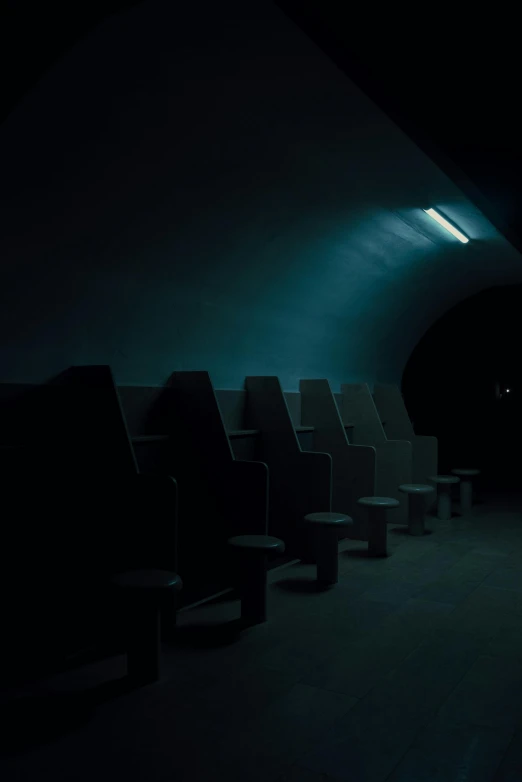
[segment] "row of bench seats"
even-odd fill
[[[333,550],[327,534],[311,532],[310,514],[332,514],[332,499],[350,498],[340,509],[344,534],[368,540],[372,553],[382,553],[376,530],[383,530],[375,500],[378,486],[390,486],[390,500],[399,508],[400,477],[391,455],[412,453],[410,443],[388,441],[378,426],[363,383],[358,386],[347,409],[359,411],[357,421],[348,421],[342,397],[331,395],[326,381],[308,381],[302,391],[300,423],[277,378],[249,378],[244,396],[251,398],[243,428],[229,428],[233,415],[222,413],[225,392],[214,392],[208,373],[175,373],[156,400],[155,409],[145,433],[129,435],[129,389],[116,389],[109,367],[75,367],[46,389],[37,402],[31,393],[21,408],[32,424],[20,448],[4,448],[3,485],[15,486],[11,476],[20,477],[18,518],[23,522],[13,526],[11,551],[24,551],[24,561],[33,563],[35,580],[53,584],[51,604],[59,607],[58,617],[73,608],[81,617],[77,623],[89,628],[84,611],[93,616],[103,603],[103,585],[118,572],[162,572],[183,574],[185,604],[232,586],[237,569],[227,551],[227,540],[248,536],[268,536],[282,542],[273,549],[275,562],[300,556],[317,562],[322,581],[335,583],[333,559],[319,553]],[[147,475],[139,472],[144,447],[163,452]],[[255,441],[259,460],[236,458],[235,444]],[[329,416],[337,422],[333,455],[321,449],[329,436],[333,443]],[[25,604],[33,604],[33,628],[39,609],[26,579]],[[391,468],[383,478],[376,466],[378,454],[384,455],[378,466]],[[318,401],[325,393],[330,403],[330,415]],[[14,581],[21,562],[14,556],[11,571]],[[369,439],[382,438],[377,445],[364,444],[365,434]],[[358,501],[369,496],[369,506]],[[41,518],[51,519],[42,528]]]
[[[161,607],[166,591],[180,591],[182,584],[180,576],[176,573],[156,569],[125,572],[115,577],[114,582],[126,599],[121,606],[126,618],[126,644],[128,663],[128,673],[131,683],[139,685],[157,681],[160,676]],[[269,555],[285,552],[285,543],[281,539],[267,535],[240,535],[230,539],[228,543],[239,555],[237,566],[239,592],[241,599],[241,621],[244,628],[267,620],[267,568]],[[314,530],[311,539],[317,567],[317,583],[322,588],[329,588],[338,582],[338,545],[341,531],[353,525],[353,520],[345,514],[332,512],[306,514],[302,527]],[[362,497],[357,502],[368,510],[368,555],[378,557],[387,556],[387,523],[394,520],[387,517],[387,510],[398,508],[398,502],[392,498],[376,497]],[[426,498],[433,490],[432,485],[408,484],[398,488],[409,496],[409,534],[421,537],[425,532]],[[451,518],[451,496],[448,490],[451,484],[459,482],[460,477],[454,476],[432,476],[439,488],[438,505],[438,517],[444,519]],[[462,476],[461,508],[465,513],[471,510],[471,480],[479,471],[457,469],[452,471]],[[168,618],[171,622],[175,615],[175,606]]]

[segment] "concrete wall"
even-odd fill
[[[111,18],[64,57],[41,81],[0,129],[0,196],[2,203],[0,306],[3,330],[0,382],[42,382],[71,364],[110,363],[118,384],[159,385],[175,370],[207,369],[217,388],[241,388],[246,375],[278,374],[285,389],[297,390],[299,378],[329,377],[334,392],[342,382],[398,382],[410,351],[434,318],[460,299],[496,281],[521,281],[521,259],[448,179],[268,0],[193,3],[189,9],[157,0]],[[444,209],[474,240],[464,247],[445,233],[420,210],[428,204]]]

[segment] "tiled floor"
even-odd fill
[[[450,523],[430,519],[431,533],[420,539],[407,536],[401,528],[389,527],[391,556],[384,560],[367,559],[363,543],[346,541],[340,549],[340,584],[326,592],[313,591],[314,567],[299,564],[270,574],[268,622],[237,635],[233,621],[239,614],[238,602],[230,599],[179,614],[177,642],[165,646],[162,682],[119,696],[114,690],[125,671],[125,660],[119,657],[53,678],[15,702],[4,703],[2,779],[94,782],[101,779],[185,782],[197,781],[332,782],[522,782],[522,499],[496,497],[476,506],[469,519],[454,516]]]

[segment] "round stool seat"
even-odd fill
[[[455,475],[459,476],[468,477],[476,476],[480,474],[480,469],[467,469],[457,468],[450,471]]]
[[[277,552],[282,553],[285,549],[285,543],[280,539],[266,535],[243,535],[230,538],[228,542],[231,546],[246,550],[273,553]]]
[[[179,591],[182,587],[182,581],[179,575],[170,571],[151,569],[125,571],[113,577],[113,583],[120,588],[131,589],[141,589],[150,590],[173,589]]]
[[[437,475],[435,476],[429,476],[428,479],[438,484],[454,484],[459,482],[460,480],[458,477],[450,475]]]
[[[309,514],[304,517],[304,522],[315,524],[320,524],[328,526],[349,526],[353,524],[353,519],[345,514],[329,512],[317,512]]]
[[[372,496],[373,497],[363,497],[358,499],[357,502],[360,505],[369,507],[392,508],[399,507],[400,504],[399,501],[393,498]]]
[[[403,484],[398,487],[400,491],[409,494],[419,495],[420,494],[426,494],[431,493],[435,491],[433,487],[428,485],[422,484]]]

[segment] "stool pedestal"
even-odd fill
[[[241,601],[241,619],[247,624],[257,624],[266,621],[267,615],[266,603],[267,599],[267,556],[271,553],[282,553],[286,549],[283,541],[277,538],[265,535],[245,535],[230,538],[228,542],[236,551],[240,558],[239,563],[239,589]]]
[[[385,510],[378,508],[370,508],[368,514],[368,550],[369,556],[376,557],[385,557],[388,555],[387,546],[387,523]]]
[[[368,508],[368,554],[372,557],[385,557],[388,555],[387,548],[387,510],[393,508],[399,507],[399,503],[395,498],[381,497],[364,497],[357,500],[358,504]]]
[[[343,514],[331,512],[316,512],[304,517],[305,525],[314,531],[313,542],[317,567],[317,580],[326,585],[332,585],[338,582],[338,545],[340,528],[353,525],[353,520],[348,516]]]
[[[423,536],[425,531],[425,508],[424,497],[412,495],[409,501],[408,524],[410,536]]]
[[[401,492],[408,494],[408,526],[409,534],[413,536],[423,536],[425,532],[425,523],[427,495],[434,493],[433,487],[426,484],[404,484],[398,487]]]
[[[465,515],[471,513],[473,504],[473,487],[472,478],[480,474],[480,470],[476,469],[464,469],[459,468],[452,470],[452,473],[460,478],[460,500],[461,512]]]
[[[253,556],[245,555],[240,565],[239,591],[241,602],[241,619],[248,623],[255,624],[265,622],[267,618],[267,567],[266,554],[257,552]]]
[[[148,601],[144,601],[134,606],[134,610],[128,612],[126,624],[127,654],[127,670],[129,678],[138,683],[150,683],[158,680],[160,676],[160,611],[159,606]]]
[[[160,676],[160,626],[161,604],[164,596],[171,591],[179,591],[182,587],[182,580],[176,573],[154,569],[146,570],[127,571],[114,577],[113,583],[118,590],[123,603],[125,641],[127,656],[127,670],[129,678],[137,685],[156,682]]]
[[[452,510],[451,490],[449,486],[440,486],[438,492],[438,496],[437,515],[440,520],[451,520]]]
[[[327,584],[334,584],[338,582],[338,542],[337,538],[330,535],[323,535],[319,534],[317,541],[317,581]]]
[[[446,475],[439,475],[435,476],[430,476],[429,479],[430,480],[437,485],[437,518],[440,520],[451,520],[452,510],[451,485],[459,482],[459,478],[454,476]]]

